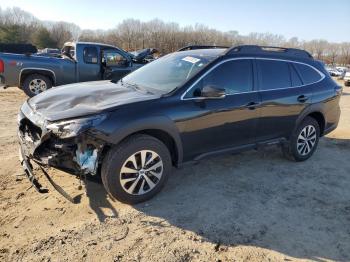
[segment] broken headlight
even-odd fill
[[[56,135],[61,138],[69,138],[77,136],[80,133],[84,131],[93,126],[95,126],[99,124],[104,120],[106,119],[107,115],[105,114],[98,114],[100,115],[96,115],[88,117],[80,118],[71,120],[67,120],[56,122],[47,123],[46,128],[49,131],[51,131]]]

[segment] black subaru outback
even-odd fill
[[[318,61],[314,60],[308,52],[296,49],[254,46],[241,46],[229,48],[192,46],[167,55],[131,73],[117,82],[105,81],[82,83],[56,87],[24,102],[18,117],[21,160],[27,176],[39,192],[44,191],[33,173],[32,163],[39,164],[44,172],[45,167],[53,167],[77,175],[101,175],[104,186],[110,195],[123,202],[135,203],[147,200],[160,191],[172,171],[172,167],[213,155],[256,148],[270,144],[280,144],[285,156],[296,161],[305,161],[315,152],[320,137],[334,130],[337,126],[340,114],[339,102],[341,87],[336,84]]]

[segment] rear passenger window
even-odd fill
[[[201,82],[202,88],[205,86],[210,85],[225,89],[226,94],[233,94],[252,91],[253,87],[253,81],[252,64],[251,60],[245,59],[240,60],[235,60],[226,62],[220,65],[203,78]]]
[[[83,51],[83,58],[85,63],[93,64],[97,64],[98,60],[98,55],[97,48],[95,47],[85,47]]]
[[[320,80],[321,78],[321,76],[316,70],[309,66],[303,64],[295,63],[294,64],[299,72],[305,85],[311,84],[316,82]]]
[[[283,61],[267,60],[261,60],[257,60],[259,68],[261,84],[260,86],[260,90],[267,90],[284,88],[292,86],[291,81],[290,72],[288,63]]]
[[[290,64],[290,68],[291,76],[292,86],[294,87],[301,86],[303,85],[301,80],[296,70],[293,66],[293,64]]]

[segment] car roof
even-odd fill
[[[89,45],[103,47],[113,48],[117,48],[117,49],[121,50],[120,48],[112,45],[102,43],[94,42],[82,42],[78,41],[80,42],[68,42],[64,43],[64,46],[68,46],[85,45]]]
[[[111,45],[102,43],[94,42],[76,42],[76,45],[82,44],[83,45],[91,45],[103,47],[117,48],[119,49],[118,47]]]
[[[197,49],[196,46],[191,46],[191,50],[186,50],[186,48],[181,49],[177,52],[187,52],[187,54],[200,55],[198,54],[220,56],[224,58],[227,57],[258,57],[263,58],[284,59],[297,61],[310,63],[314,63],[315,61],[311,55],[307,51],[299,49],[291,48],[280,47],[268,46],[246,45],[236,46],[229,48],[223,48],[214,46],[206,48],[202,48],[204,47],[199,45]]]
[[[180,54],[190,55],[194,55],[198,56],[202,55],[207,56],[219,56],[224,54],[227,49],[223,48],[214,48],[212,49],[198,49],[192,50],[180,51],[178,51],[182,53]]]

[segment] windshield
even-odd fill
[[[152,91],[152,90],[160,92],[164,94],[170,92],[178,87],[217,57],[217,55],[211,54],[204,54],[204,52],[179,52],[177,53],[172,53],[150,63],[131,73],[122,79],[122,82],[128,84],[141,87]]]

